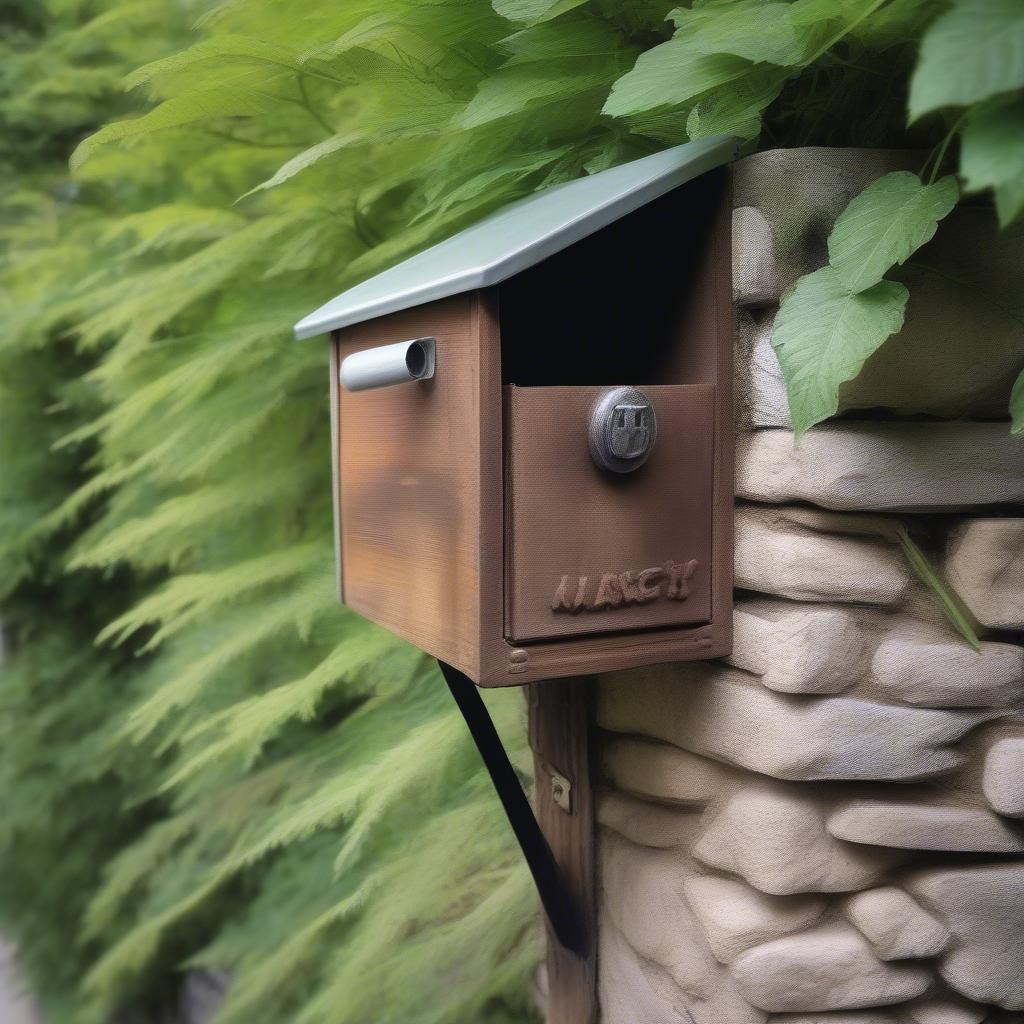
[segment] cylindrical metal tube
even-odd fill
[[[431,336],[368,349],[348,356],[343,361],[340,368],[340,381],[349,392],[385,387],[405,382],[429,379],[434,375],[435,361],[435,339]]]

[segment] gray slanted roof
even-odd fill
[[[303,339],[434,300],[497,284],[562,250],[682,184],[734,159],[737,140],[721,136],[692,142],[539,192],[502,208],[472,226],[339,295],[294,325],[296,338]]]

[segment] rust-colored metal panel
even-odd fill
[[[712,498],[714,481],[714,387],[710,385],[639,385],[657,416],[657,439],[648,460],[634,472],[620,474],[596,467],[587,445],[591,408],[605,389],[597,387],[505,388],[506,455],[506,634],[513,643],[710,622],[711,615]]]

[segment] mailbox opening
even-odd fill
[[[686,363],[687,352],[701,343],[691,335],[701,329],[702,263],[713,238],[717,219],[728,196],[728,169],[722,168],[688,182],[623,218],[498,285],[502,382],[521,387],[683,383],[707,380],[715,375]]]

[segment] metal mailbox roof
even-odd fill
[[[737,141],[727,135],[692,142],[539,192],[502,208],[472,226],[344,292],[298,322],[294,327],[296,338],[303,339],[448,296],[497,284],[566,248],[682,184],[733,160]]]

